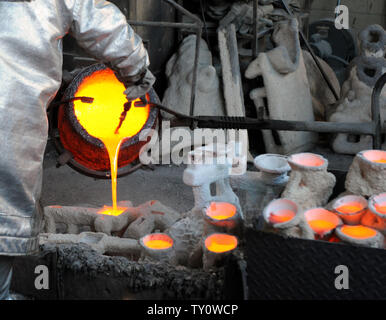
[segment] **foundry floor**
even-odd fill
[[[81,205],[102,206],[106,204],[111,204],[111,184],[110,180],[95,179],[81,174],[77,172],[68,166],[63,166],[56,169],[56,160],[57,154],[52,145],[49,143],[46,151],[44,165],[44,174],[42,200],[44,206],[51,205],[57,205],[76,206]],[[154,171],[148,170],[139,170],[132,174],[118,179],[118,200],[130,200],[136,206],[150,200],[159,200],[164,204],[182,213],[188,211],[193,207],[193,196],[192,189],[183,183],[182,178],[184,166],[156,166]],[[316,148],[313,152],[321,154],[329,160],[329,169],[346,171],[352,161],[352,157],[333,154],[332,152],[324,148]]]

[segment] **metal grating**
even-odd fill
[[[352,246],[349,245],[289,238],[285,238],[278,235],[250,229],[246,233],[246,241],[247,279],[249,294],[249,299],[288,299],[292,300],[307,299],[317,300],[326,299],[331,300],[354,299],[386,299],[386,250]],[[333,272],[338,265],[346,265],[349,269],[349,290],[336,290],[335,285],[335,280],[338,275]]]

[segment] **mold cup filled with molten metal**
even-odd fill
[[[233,250],[237,247],[238,243],[238,241],[236,237],[232,235],[224,234],[216,233],[218,234],[213,234],[209,236],[205,239],[205,248],[209,251],[213,253],[222,253],[229,252]]]
[[[378,150],[369,150],[363,152],[363,157],[369,161],[376,163],[383,164],[385,164],[386,166],[386,151]]]
[[[124,85],[117,79],[113,71],[109,69],[104,69],[96,71],[82,80],[76,92],[75,97],[85,96],[94,98],[94,102],[90,104],[83,103],[79,101],[74,101],[74,109],[75,115],[81,126],[86,130],[88,134],[102,141],[109,155],[111,171],[112,189],[112,207],[104,207],[100,213],[111,215],[118,215],[123,212],[125,208],[117,208],[117,182],[118,158],[120,147],[124,140],[132,137],[139,133],[144,126],[148,118],[150,109],[149,105],[142,107],[135,107],[133,101],[130,109],[127,113],[125,120],[117,133],[115,132],[120,120],[121,115],[124,110],[124,104],[128,102],[124,93],[125,89]]]
[[[215,233],[205,238],[203,245],[203,266],[204,270],[209,271],[210,268],[223,265],[227,256],[233,252],[237,248],[238,244],[238,240],[235,236],[222,233]]]
[[[156,234],[150,234],[146,236],[141,239],[141,243],[146,247],[150,249],[157,250],[165,250],[171,248],[173,245],[173,239],[168,236],[169,235],[158,233],[154,233]]]
[[[355,195],[348,195],[338,199],[334,202],[332,207],[334,211],[346,224],[351,225],[355,225],[360,224],[360,220],[367,209],[367,201],[364,197]]]
[[[212,202],[209,207],[206,211],[207,216],[211,217],[212,219],[219,220],[225,220],[234,217],[236,214],[237,210],[235,206],[229,203],[221,202]]]
[[[278,224],[284,224],[289,222],[294,219],[298,211],[296,203],[288,199],[277,199],[272,201],[267,205],[263,211],[263,216],[266,223],[274,226]]]
[[[169,235],[162,233],[152,233],[154,234],[149,234],[141,238],[139,242],[142,248],[142,256],[150,258],[153,260],[159,261],[172,264],[177,264],[177,259],[176,254],[174,248],[174,241]]]
[[[386,193],[382,193],[382,194],[371,196],[368,203],[369,209],[366,213],[362,218],[361,223],[366,226],[376,229],[386,235]]]
[[[338,226],[342,225],[342,221],[338,216],[331,212],[323,208],[315,208],[313,209],[307,210],[304,214],[306,220],[309,225],[313,231],[316,239],[328,239],[328,238]]]
[[[323,167],[327,164],[326,163],[325,159],[321,156],[317,154],[309,153],[298,153],[300,154],[296,154],[289,156],[288,161],[291,165],[297,167],[295,166],[306,168],[318,168]]]
[[[345,225],[336,229],[336,233],[339,238],[343,241],[357,245],[370,246],[370,247],[381,248],[383,247],[383,236],[376,230],[362,225],[358,225],[354,226]]]
[[[220,233],[239,234],[240,230],[240,216],[237,210],[236,206],[230,203],[222,202],[211,202],[208,208],[203,208],[203,215],[205,223],[204,228],[204,234],[208,235],[212,233]]]
[[[386,193],[383,193],[378,195],[372,196],[369,200],[369,206],[371,210],[375,213],[376,213],[381,217],[386,219]]]
[[[382,150],[365,150],[357,153],[347,173],[345,184],[345,189],[351,194],[360,195],[368,198],[372,196],[386,192],[386,151]]]

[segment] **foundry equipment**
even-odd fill
[[[75,77],[65,92],[63,99],[69,103],[61,104],[58,111],[58,137],[54,135],[54,142],[60,154],[68,155],[68,164],[85,174],[106,178],[110,176],[110,161],[109,156],[102,141],[96,137],[98,129],[104,129],[111,118],[113,128],[112,134],[119,123],[119,119],[124,105],[127,101],[123,92],[125,88],[116,78],[112,70],[107,69],[103,64],[97,64],[84,69]],[[150,106],[142,107],[133,106],[126,116],[126,132],[122,132],[122,137],[126,134],[127,139],[122,142],[118,159],[118,176],[126,174],[131,170],[127,166],[137,159],[140,150],[147,141],[140,141],[139,134],[142,130],[156,128],[158,111]],[[93,104],[86,104],[81,100],[73,101],[76,95],[83,95],[84,90],[96,100]],[[152,89],[148,94],[149,101],[158,101],[157,94]],[[94,120],[94,127],[86,131],[85,127]],[[115,117],[106,117],[107,114],[115,110]],[[95,103],[99,105],[100,110],[96,112]],[[90,118],[93,114],[101,118]],[[93,130],[92,134],[89,130]]]

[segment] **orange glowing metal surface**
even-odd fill
[[[298,155],[293,155],[291,158],[292,161],[300,165],[311,167],[318,167],[322,166],[325,162],[325,161],[316,155],[310,154],[296,154]]]
[[[146,246],[152,249],[166,249],[171,247],[172,246],[169,242],[162,240],[148,240],[150,241],[146,242]]]
[[[131,108],[128,112],[118,134],[114,133],[119,123],[119,119],[124,109],[124,105],[127,101],[126,96],[124,94],[125,88],[121,81],[120,83],[111,69],[97,71],[85,78],[79,86],[75,96],[85,96],[95,98],[92,104],[83,103],[79,101],[74,102],[75,115],[82,126],[90,135],[101,140],[104,144],[108,152],[110,161],[112,185],[112,198],[113,206],[111,214],[116,216],[120,210],[117,207],[117,195],[116,191],[117,183],[118,159],[119,150],[122,143],[126,138],[132,137],[139,133],[147,121],[149,115],[150,107],[136,107],[132,104]]]
[[[216,220],[223,220],[231,218],[236,214],[237,210],[235,206],[229,203],[218,203],[212,202],[214,203],[211,203],[209,208],[207,209],[206,214],[210,217]]]
[[[346,204],[339,207],[336,210],[341,213],[347,214],[354,213],[361,211],[363,208],[363,206],[359,203],[349,203],[351,204]]]
[[[118,216],[120,215],[128,209],[125,207],[117,207],[115,210],[113,207],[105,206],[97,213],[101,214],[113,216]]]
[[[356,226],[352,226],[346,225],[341,228],[341,232],[353,238],[364,239],[371,238],[375,236],[376,235],[376,231],[370,228],[360,225]]]
[[[212,252],[218,253],[222,253],[230,251],[236,248],[238,244],[237,238],[235,236],[224,234],[212,234],[211,236],[207,237],[205,241],[205,245],[208,250]]]
[[[295,215],[295,214],[293,211],[285,209],[281,209],[283,210],[278,210],[274,213],[271,213],[269,219],[270,222],[274,224],[287,222],[288,221],[292,219]]]
[[[382,214],[386,214],[386,202],[379,204],[375,204],[375,208],[377,211],[378,212]]]
[[[309,210],[305,212],[305,217],[310,227],[316,234],[320,236],[324,236],[334,230],[337,226],[341,224],[341,221],[338,216],[331,212],[323,208],[315,208]]]
[[[172,238],[171,238],[165,234],[153,234],[146,236],[143,241],[144,245],[149,248],[152,249],[159,250],[163,250],[171,248],[173,246],[173,242]]]
[[[386,152],[382,150],[371,150],[364,152],[364,154],[363,154],[366,159],[375,163],[379,163],[386,164]]]
[[[332,222],[324,220],[312,220],[308,222],[310,226],[313,230],[316,233],[320,234],[324,234],[336,228],[337,225]]]

